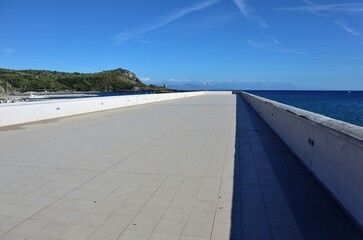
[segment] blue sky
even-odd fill
[[[173,88],[186,89],[318,89],[328,90],[333,89],[363,90],[363,1],[337,0],[280,0],[276,1],[256,0],[107,0],[100,1],[90,0],[85,1],[65,0],[60,1],[40,0],[0,0],[0,67],[15,69],[43,69],[73,72],[94,72],[111,69],[122,68],[135,72],[142,81],[148,84],[166,85]]]

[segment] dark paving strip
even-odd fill
[[[237,95],[236,120],[236,144],[233,207],[231,233],[231,239],[319,239],[363,239],[363,235],[325,190],[303,166],[295,156],[279,138],[245,101],[242,97]]]

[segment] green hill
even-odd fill
[[[99,91],[103,92],[130,91],[135,89],[142,90],[165,91],[168,89],[151,85],[146,85],[139,80],[134,73],[124,69],[119,68],[117,69],[94,73],[71,73],[43,70],[13,70],[0,68],[0,91],[17,92],[28,92],[32,91],[36,92],[49,91]]]

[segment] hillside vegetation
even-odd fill
[[[138,90],[151,91],[166,91],[166,89],[152,85],[146,85],[139,80],[134,73],[124,69],[119,68],[114,70],[110,70],[96,73],[71,73],[43,70],[13,70],[0,68],[0,92],[8,91],[9,92],[33,92],[54,91],[92,91],[109,92]]]

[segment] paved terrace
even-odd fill
[[[152,240],[257,239],[363,239],[360,233],[328,195],[303,168],[291,153],[241,98],[235,95],[209,95],[96,113],[0,130],[0,239],[65,239],[125,239],[129,240],[146,239]]]

